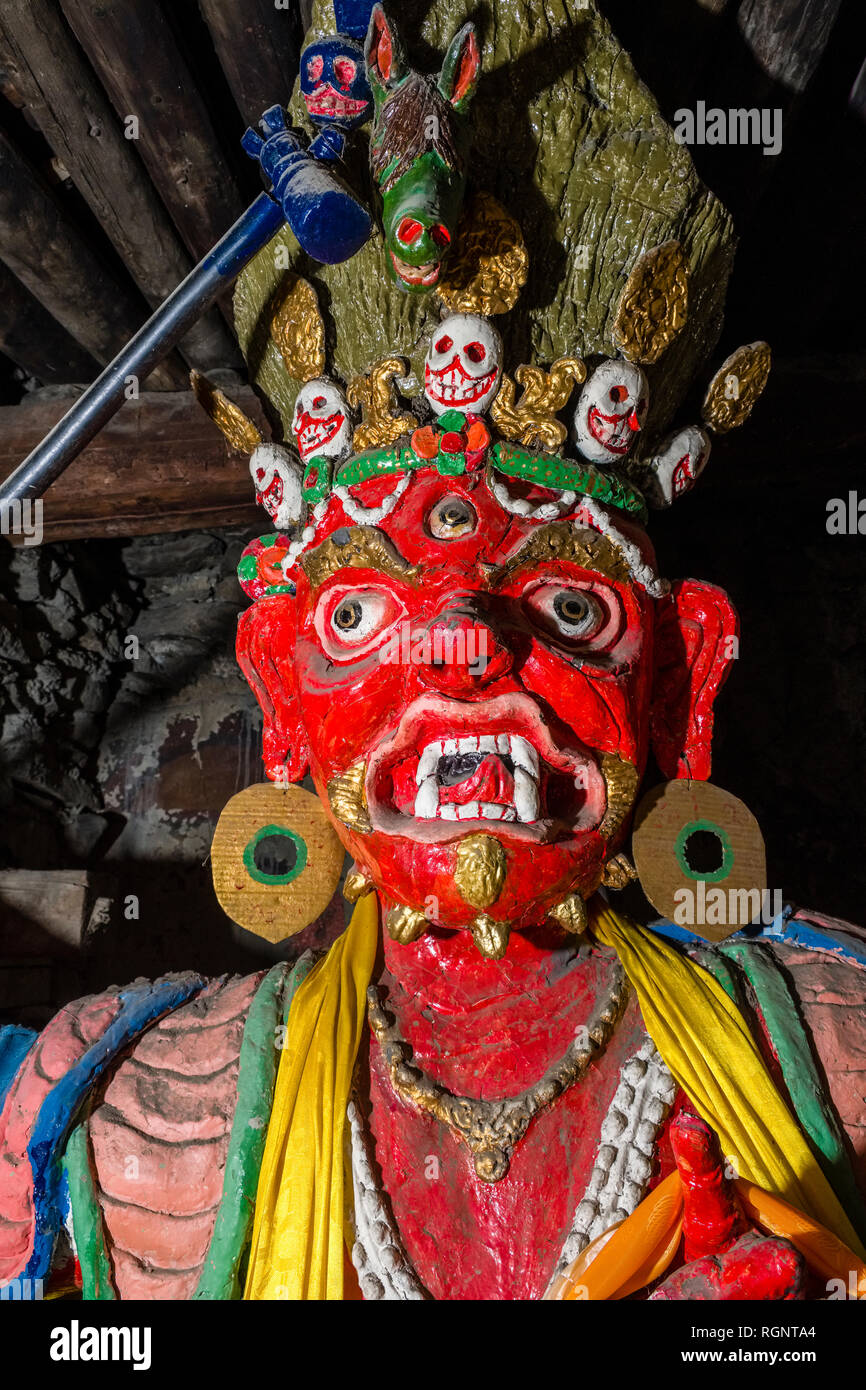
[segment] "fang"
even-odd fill
[[[488,959],[501,959],[506,953],[510,932],[510,924],[495,921],[485,914],[481,914],[475,920],[472,927],[472,931],[475,944],[481,955]]]

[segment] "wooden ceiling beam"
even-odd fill
[[[107,364],[137,331],[146,317],[146,308],[131,286],[119,281],[71,223],[62,204],[4,132],[0,131],[0,242],[6,264],[43,306],[100,364]],[[151,373],[150,384],[163,389],[181,385],[187,376],[179,360],[172,356]]]
[[[121,119],[136,116],[138,123],[136,147],[183,240],[196,261],[201,260],[242,212],[245,205],[222,150],[205,104],[160,7],[151,0],[101,0],[95,7],[91,0],[62,0],[64,14],[89,58]]]
[[[0,350],[27,374],[44,384],[85,383],[95,378],[99,371],[99,365],[66,331],[12,273],[0,261]]]
[[[156,308],[188,273],[193,265],[129,140],[61,14],[50,4],[34,7],[31,0],[5,0],[0,11],[0,58],[27,111],[69,174],[123,260],[150,307]],[[216,312],[212,312],[193,329],[180,348],[190,364],[206,369],[235,363],[238,352]]]
[[[249,125],[255,127],[264,110],[277,103],[287,106],[297,72],[302,33],[297,11],[277,10],[272,0],[200,0],[200,6],[222,68],[240,112]]]
[[[146,392],[126,406],[45,493],[42,512],[43,543],[69,539],[118,537],[231,525],[248,525],[251,537],[274,530],[269,516],[256,504],[246,455],[233,452],[190,392]],[[34,397],[18,405],[0,408],[0,479],[5,479],[64,414],[69,402],[39,400]],[[268,432],[260,402],[250,387],[232,389],[228,394],[268,437]],[[7,535],[14,545],[24,544],[25,536]]]

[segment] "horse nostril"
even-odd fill
[[[405,244],[411,244],[418,240],[423,231],[423,225],[415,219],[404,217],[399,225],[397,233],[399,239]]]

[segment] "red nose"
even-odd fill
[[[467,596],[466,601],[452,599],[448,607],[428,624],[422,651],[423,660],[418,673],[425,684],[450,694],[467,693],[485,688],[505,675],[512,665],[512,654],[501,640],[487,615],[479,613],[471,598]]]

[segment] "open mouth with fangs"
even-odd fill
[[[498,833],[545,843],[599,826],[606,807],[606,786],[597,762],[586,749],[555,741],[537,703],[525,694],[514,693],[476,704],[427,695],[409,705],[394,733],[377,747],[369,760],[365,788],[372,829],[431,842],[444,841],[466,831],[497,827]]]
[[[434,284],[438,280],[441,268],[441,262],[436,261],[419,266],[414,266],[397,257],[394,251],[389,251],[395,272],[401,280],[408,284],[415,286],[426,286]]]

